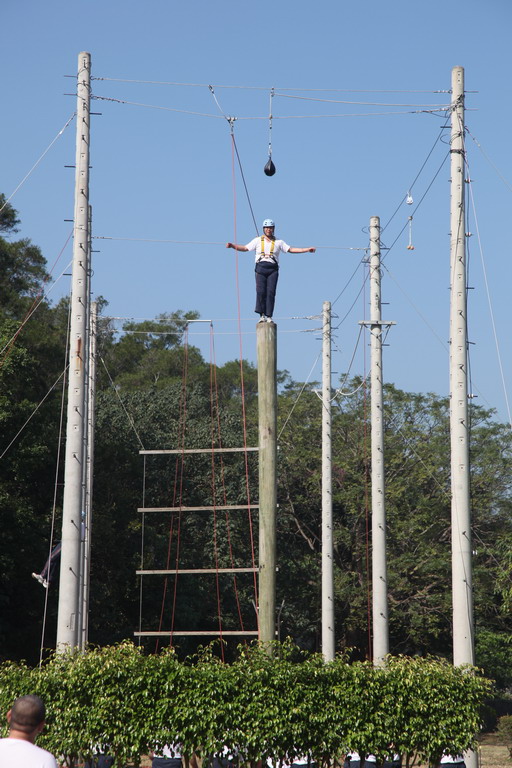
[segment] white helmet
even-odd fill
[[[275,227],[275,223],[274,222],[272,219],[265,219],[262,226],[263,228],[268,227]]]

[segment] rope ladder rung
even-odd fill
[[[151,512],[189,512],[212,511],[226,511],[247,510],[258,509],[260,505],[254,504],[249,505],[208,505],[191,507],[187,506],[167,507],[142,507],[137,509],[137,511],[142,513]]]
[[[192,454],[232,453],[236,453],[255,452],[259,451],[259,447],[235,448],[217,448],[195,449],[196,448],[188,449],[155,449],[139,450],[139,454],[148,455],[169,455]]]
[[[256,567],[228,567],[226,568],[215,568],[193,569],[164,569],[136,570],[136,575],[180,575],[185,574],[189,575],[194,574],[215,574],[248,573],[256,573],[260,570]]]
[[[133,633],[135,637],[159,637],[182,636],[250,636],[257,637],[259,633],[257,630],[239,630],[235,631],[229,630],[222,630],[204,631],[200,630],[188,631],[173,630],[173,631],[168,630],[166,631],[136,631]]]

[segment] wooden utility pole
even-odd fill
[[[57,632],[57,648],[76,647],[79,643],[78,631],[80,614],[81,530],[83,503],[85,404],[85,358],[86,354],[89,252],[89,183],[90,107],[90,86],[91,58],[89,53],[81,52],[78,58],[77,93],[77,116],[74,226],[68,394],[65,464],[60,579]]]
[[[333,542],[332,478],[332,447],[331,424],[331,320],[331,303],[327,300],[323,305],[323,355],[322,378],[322,652],[326,661],[333,661],[335,654],[334,597]]]
[[[259,424],[259,587],[258,613],[259,639],[266,644],[275,640],[276,573],[276,525],[277,491],[277,360],[276,325],[272,322],[258,322],[257,328],[258,400]]]

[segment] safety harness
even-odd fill
[[[258,262],[262,261],[266,255],[265,252],[265,238],[263,235],[261,238],[261,254],[259,258],[258,257]],[[277,261],[274,255],[274,249],[275,241],[271,239],[270,251],[268,255],[273,262],[277,264]]]

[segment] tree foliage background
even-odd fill
[[[189,455],[141,456],[138,450],[255,446],[257,442],[257,379],[254,367],[244,362],[232,361],[222,366],[211,365],[187,340],[187,320],[198,318],[197,312],[170,310],[153,321],[126,324],[121,334],[100,319],[97,392],[90,628],[90,642],[105,645],[133,636],[142,615],[142,629],[217,629],[220,605],[223,629],[255,628],[253,574],[233,576],[216,577],[180,576],[175,587],[174,577],[144,576],[142,609],[137,571],[141,566],[142,534],[145,569],[186,568],[251,567],[251,534],[257,560],[257,512],[151,513],[142,517],[139,507],[257,504],[257,457],[253,455]],[[0,435],[0,511],[3,535],[0,545],[0,659],[38,659],[45,594],[30,573],[40,571],[49,550],[53,508],[55,503],[54,542],[59,539],[62,496],[62,437],[59,432],[65,384],[68,301],[52,305],[42,295],[48,278],[44,256],[28,239],[18,239],[19,216],[8,204],[0,214]],[[390,384],[385,387],[385,445],[391,652],[451,655],[450,481],[448,400],[431,393],[407,393]],[[312,383],[305,388],[284,372],[279,375],[278,562],[279,632],[310,651],[319,649],[320,616],[321,408]],[[511,432],[508,426],[497,422],[493,411],[471,404],[471,478],[477,663],[504,689],[512,684],[511,612],[512,598]],[[333,492],[337,645],[363,660],[369,654],[371,631],[369,624],[369,479],[370,467],[368,386],[357,376],[343,385],[354,394],[337,396],[333,409]],[[58,580],[49,587],[45,647],[55,642]],[[197,641],[175,637],[181,655],[192,652]],[[108,304],[99,301],[105,319]]]

